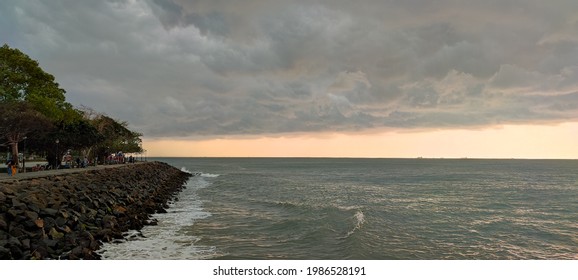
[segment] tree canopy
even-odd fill
[[[97,114],[90,108],[76,109],[70,103],[66,102],[65,95],[66,91],[59,86],[54,76],[44,71],[37,62],[19,50],[11,48],[5,44],[0,49],[0,145],[10,146],[13,159],[18,162],[18,144],[24,139],[29,139],[29,150],[39,153],[53,154],[54,158],[58,158],[62,155],[57,153],[72,149],[88,154],[92,149],[96,152],[95,156],[102,156],[106,153],[120,151],[130,153],[141,152],[141,134],[130,130],[126,122],[116,120],[103,114]],[[63,149],[54,149],[54,142],[58,145]]]
[[[12,101],[14,102],[0,102],[0,139],[4,139],[5,143],[4,144],[11,147],[11,152],[16,163],[18,163],[18,158],[13,155],[18,155],[18,143],[28,137],[34,136],[38,137],[42,134],[51,129],[52,124],[50,123],[49,119],[37,111],[31,108],[29,104],[24,102]]]
[[[55,82],[54,76],[44,71],[37,62],[17,49],[13,49],[5,44],[0,49],[0,101],[15,101],[19,100],[28,102],[35,109],[52,120],[62,119],[72,109],[72,105],[65,101],[65,90],[60,88],[59,84]]]

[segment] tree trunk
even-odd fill
[[[14,141],[10,142],[10,143],[12,154],[12,159],[15,165],[17,166],[19,165],[18,148],[18,142],[15,142]]]

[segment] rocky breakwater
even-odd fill
[[[115,239],[123,238],[123,233],[132,229],[140,229],[145,225],[150,224],[150,215],[156,212],[165,212],[168,202],[183,188],[190,175],[160,161],[126,165],[121,167],[86,171],[24,180],[12,180],[0,182],[0,259],[100,259],[99,255],[95,252],[103,242],[109,242]]]

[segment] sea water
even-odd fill
[[[185,190],[176,197],[167,213],[153,215],[159,225],[146,227],[127,236],[128,241],[104,244],[101,254],[108,259],[411,259],[578,259],[578,160],[488,160],[466,159],[330,159],[308,158],[163,158],[159,159],[185,171],[200,174],[188,180]]]

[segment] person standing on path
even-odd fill
[[[7,171],[9,176],[13,176],[15,175],[17,171],[16,166],[14,163],[13,159],[9,159],[6,164],[7,166]]]

